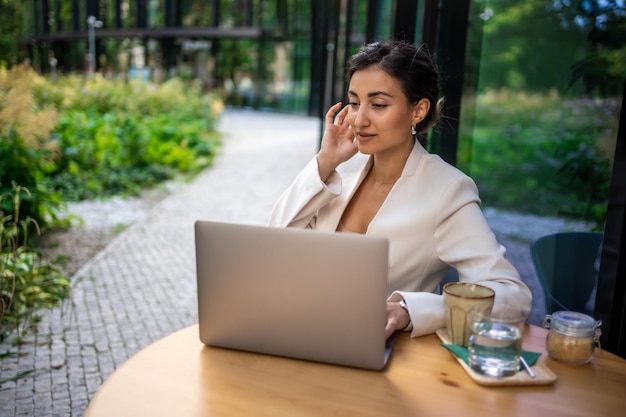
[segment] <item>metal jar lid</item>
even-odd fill
[[[598,337],[600,333],[599,328],[601,324],[601,321],[596,321],[591,317],[581,313],[569,311],[558,311],[550,315],[546,315],[543,322],[544,327],[548,328],[564,335],[576,337],[594,337],[594,339]]]

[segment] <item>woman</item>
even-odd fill
[[[496,240],[479,207],[480,201],[475,183],[467,176],[435,155],[430,155],[419,141],[436,122],[440,115],[437,69],[426,51],[404,42],[389,41],[363,46],[351,60],[347,75],[349,83],[348,105],[341,110],[342,103],[334,104],[326,114],[325,129],[320,150],[278,200],[271,215],[270,226],[314,228],[318,230],[359,233],[387,237],[390,243],[389,264],[390,295],[387,304],[387,337],[397,330],[410,330],[413,337],[430,333],[446,325],[442,295],[438,295],[438,286],[449,267],[457,268],[461,281],[483,284],[496,290],[496,302],[518,302],[530,312],[532,296],[529,289],[519,278],[517,271],[505,258],[505,250]]]

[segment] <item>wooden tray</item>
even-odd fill
[[[513,376],[501,378],[500,379],[483,375],[472,370],[466,362],[450,352],[450,353],[477,384],[488,386],[509,386],[532,385],[546,385],[554,383],[557,378],[556,374],[544,364],[538,361],[531,367],[535,375],[534,379],[525,371],[521,371]],[[437,335],[442,342],[446,344],[450,343],[446,327],[436,331]]]

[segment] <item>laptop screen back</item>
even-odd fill
[[[385,338],[388,256],[388,243],[387,239],[350,234],[199,221],[195,223],[200,340],[208,345],[371,369],[381,369],[385,364]]]

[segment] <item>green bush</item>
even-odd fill
[[[463,131],[459,141],[458,166],[475,179],[485,204],[493,207],[546,216],[565,216],[594,222],[601,227],[605,216],[610,180],[610,164],[613,147],[605,144],[614,144],[618,108],[612,100],[566,100],[555,94],[528,94],[503,90],[482,95],[477,98],[472,131]]]
[[[61,153],[58,144],[52,137],[51,133],[57,121],[57,111],[51,106],[45,106],[33,96],[32,90],[37,80],[37,75],[27,67],[15,67],[9,71],[0,67],[0,195],[11,192],[13,182],[31,191],[22,198],[21,207],[23,216],[33,218],[42,228],[51,220],[58,218],[56,214],[61,205],[60,197],[43,184],[44,178],[56,169],[56,161]],[[5,201],[0,204],[0,209],[7,215],[14,215],[12,203]]]
[[[55,106],[59,112],[59,119],[51,136],[58,142],[61,152],[56,165],[43,182],[44,185],[60,193],[66,201],[94,198],[100,196],[137,193],[147,186],[159,183],[177,174],[195,174],[210,164],[220,140],[215,125],[222,108],[222,102],[218,97],[203,93],[196,83],[185,83],[175,78],[161,85],[137,81],[108,80],[100,77],[88,79],[73,75],[53,81],[40,79],[34,89],[35,96],[44,103]]]

